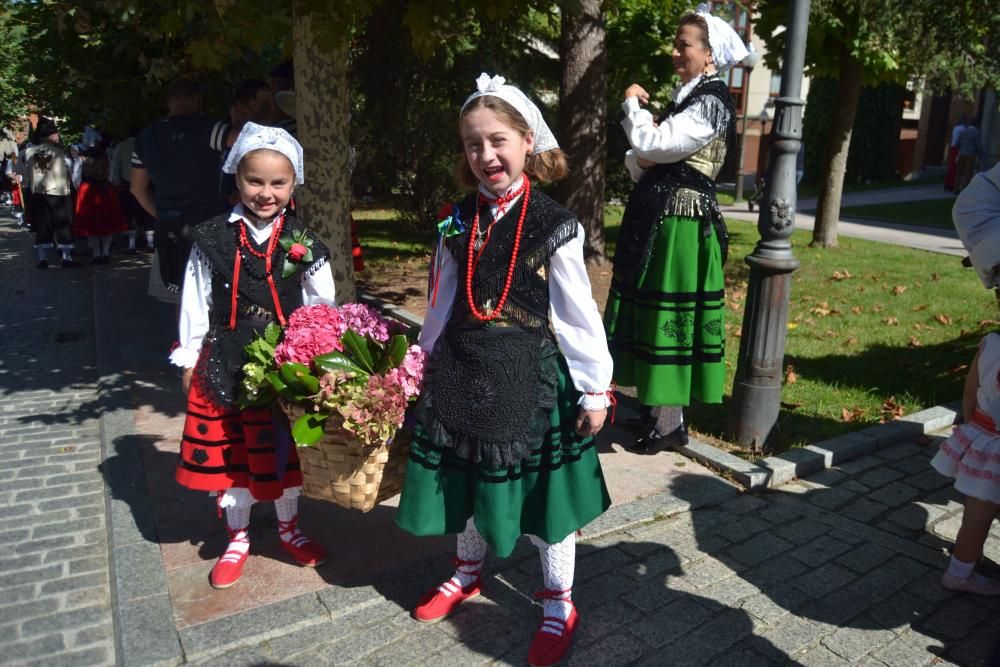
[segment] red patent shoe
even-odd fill
[[[459,587],[452,577],[436,588],[428,592],[418,603],[411,614],[416,621],[431,623],[439,621],[453,614],[464,601],[477,597],[481,593],[482,583],[480,573],[482,561],[466,561],[456,558],[452,561],[457,568],[475,568],[463,574],[476,575],[476,579],[465,587]]]
[[[326,554],[322,547],[308,538],[297,529],[297,516],[287,522],[278,521],[281,547],[300,565],[306,567],[317,567],[323,565],[326,561]]]
[[[235,584],[242,577],[244,565],[248,558],[249,548],[249,540],[245,529],[235,531],[227,528],[230,537],[230,541],[225,552],[218,560],[210,573],[209,580],[212,587],[218,589],[225,589]],[[246,545],[246,549],[243,549],[238,545]]]
[[[559,618],[546,616],[535,634],[530,647],[528,657],[528,662],[531,667],[547,667],[558,664],[566,655],[572,643],[572,639],[578,623],[579,617],[574,605],[570,602],[571,608],[569,616],[565,621]]]

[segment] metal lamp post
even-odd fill
[[[800,96],[810,4],[810,0],[790,0],[788,30],[784,49],[780,95],[775,101],[775,118],[771,133],[772,149],[758,222],[761,237],[752,253],[746,259],[750,272],[739,353],[727,428],[729,438],[758,452],[763,451],[776,425],[779,410],[791,277],[799,262],[792,253],[790,239],[793,231],[796,206],[796,158],[801,142],[801,121],[804,102]]]
[[[744,154],[745,138],[747,119],[746,114],[747,100],[744,96],[743,103],[742,126],[740,134],[737,169],[735,197],[735,201],[739,201],[743,199],[744,183]],[[760,56],[756,51],[751,50],[748,54],[741,62],[745,69],[746,85],[746,90],[749,91],[749,80],[755,65],[759,62]]]

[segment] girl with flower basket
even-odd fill
[[[489,545],[501,558],[510,555],[519,536],[526,533],[539,550],[544,581],[544,618],[532,642],[528,661],[533,665],[553,665],[562,659],[569,647],[579,618],[571,600],[576,532],[611,505],[593,439],[603,425],[610,401],[611,359],[583,260],[583,229],[573,214],[533,188],[529,176],[546,182],[560,179],[567,170],[565,158],[537,108],[520,90],[484,73],[460,112],[460,134],[466,152],[460,163],[461,184],[477,191],[444,211],[427,315],[419,343],[430,354],[423,392],[415,410],[415,425],[397,521],[402,528],[417,535],[458,534],[455,575],[427,594],[412,613],[419,622],[435,622],[454,612],[462,602],[481,593],[481,569]]]
[[[281,546],[302,566],[317,566],[325,562],[325,551],[298,531],[298,500],[302,479],[294,447],[281,468],[276,451],[276,430],[272,408],[264,406],[241,408],[237,402],[245,360],[244,347],[273,323],[286,324],[286,316],[303,304],[334,304],[335,289],[326,246],[294,218],[285,218],[285,209],[295,185],[303,183],[302,146],[284,130],[247,123],[243,128],[222,170],[235,176],[241,202],[229,212],[193,227],[193,251],[187,264],[181,303],[179,347],[171,353],[171,362],[184,368],[183,385],[189,399],[176,479],[187,488],[217,493],[219,511],[225,510],[230,543],[210,573],[211,586],[227,588],[240,579],[249,551],[248,525],[253,502],[274,500]]]

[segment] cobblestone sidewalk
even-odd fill
[[[95,366],[91,268],[36,270],[30,233],[15,227],[10,219],[0,219],[0,301],[4,315],[0,324],[0,455],[0,662],[6,665],[99,665],[115,663],[111,605],[104,486],[102,478],[97,376]]]

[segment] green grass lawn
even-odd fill
[[[954,198],[930,200],[877,204],[847,207],[842,208],[841,217],[854,217],[875,219],[889,222],[929,226],[942,228],[953,229],[952,217],[951,213],[954,202]]]
[[[874,190],[924,186],[934,184],[943,184],[943,178],[925,178],[927,179],[897,180],[863,183],[845,183],[843,190],[844,193],[862,192]],[[799,199],[812,198],[818,196],[819,185],[800,185],[797,192]]]
[[[801,266],[794,274],[789,312],[786,370],[775,450],[814,442],[960,398],[967,365],[981,336],[1000,325],[994,294],[983,289],[971,270],[962,268],[956,257],[842,237],[838,249],[809,249],[809,232],[796,232],[792,241]],[[356,211],[367,263],[427,259],[433,238],[430,231],[406,224],[391,210]],[[748,270],[743,258],[751,252],[759,236],[754,223],[729,221],[731,240],[730,258],[727,267],[727,364],[731,386],[741,334]],[[689,420],[697,432],[721,438],[725,427],[727,403],[720,406],[693,405]],[[609,256],[613,252],[622,212],[621,206],[608,206],[605,222]],[[411,262],[414,271],[426,272],[426,261]]]
[[[808,249],[809,232],[797,232],[792,239],[801,266],[793,275],[786,349],[786,370],[775,450],[814,442],[889,419],[960,398],[966,370],[981,336],[1000,325],[995,297],[955,257],[842,237],[838,249]],[[750,223],[729,221],[732,240],[727,272],[727,362],[730,388],[740,341],[748,271],[743,259],[757,241],[757,229]],[[694,406],[690,421],[695,429],[721,438],[725,426],[727,406]]]

